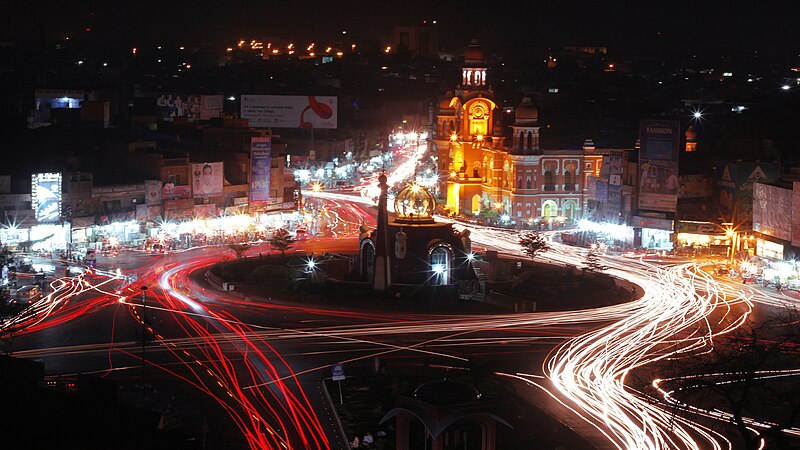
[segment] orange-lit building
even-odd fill
[[[539,137],[538,110],[528,97],[517,107],[510,140],[506,137],[491,88],[487,83],[487,66],[482,48],[475,41],[465,50],[461,84],[440,102],[435,141],[441,178],[440,192],[447,192],[447,208],[462,214],[478,215],[483,209],[493,209],[516,223],[558,220],[564,221],[580,219],[595,200],[589,188],[594,179],[599,178],[603,155],[608,153],[589,144],[577,149],[545,149],[540,147]]]

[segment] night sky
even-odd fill
[[[431,1],[409,0],[402,2],[362,1],[306,1],[288,2],[243,0],[228,2],[219,1],[151,0],[125,2],[33,0],[9,4],[11,14],[0,14],[0,34],[9,37],[75,37],[89,26],[97,39],[130,43],[149,41],[180,42],[227,42],[242,37],[275,37],[302,40],[333,41],[345,29],[354,39],[375,39],[389,43],[393,24],[410,24],[426,19],[439,21],[443,46],[460,46],[474,36],[492,46],[557,46],[566,44],[603,45],[625,52],[671,49],[687,53],[713,51],[718,49],[769,52],[773,50],[790,51],[800,39],[799,27],[794,23],[796,7],[789,1],[610,1],[603,2],[582,0],[564,1]]]

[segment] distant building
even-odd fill
[[[394,48],[400,52],[409,52],[412,56],[431,57],[436,56],[439,48],[439,30],[438,25],[426,21],[422,23],[408,26],[394,26]]]

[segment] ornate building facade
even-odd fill
[[[487,83],[487,66],[482,48],[474,41],[466,50],[461,84],[440,102],[436,125],[436,145],[440,178],[440,192],[447,192],[447,209],[466,215],[478,215],[484,210],[493,210],[517,223],[555,220],[568,221],[581,219],[594,203],[593,180],[599,177],[604,153],[608,154],[607,150],[597,149],[588,141],[579,149],[545,149],[540,146],[538,116],[538,110],[528,97],[516,109],[515,121],[510,128],[510,138],[502,125],[491,87]]]

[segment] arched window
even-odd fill
[[[449,283],[451,252],[447,245],[439,244],[431,248],[430,255],[431,281],[433,285],[445,285]]]
[[[481,205],[481,199],[480,195],[476,194],[472,197],[472,199],[471,210],[474,215],[478,215],[480,213]]]
[[[573,174],[571,171],[567,170],[564,174],[564,178],[565,188],[566,191],[573,191],[574,189],[574,179]]]
[[[542,205],[542,217],[550,218],[558,216],[557,215],[558,210],[556,202],[552,200],[546,200]]]
[[[510,169],[508,160],[506,160],[505,162],[504,160],[503,171],[503,187],[507,187],[509,183],[508,181],[510,176]]]
[[[555,189],[555,179],[553,171],[549,170],[548,170],[544,172],[544,190],[549,191],[554,191]]]
[[[573,220],[575,217],[575,203],[572,201],[568,201],[564,203],[564,213],[563,215],[569,220]]]

